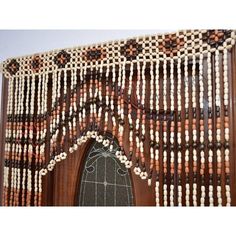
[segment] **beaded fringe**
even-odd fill
[[[228,50],[225,44],[224,50],[204,53],[195,53],[194,46],[191,53],[182,57],[177,52],[177,57],[173,58],[163,56],[162,60],[152,58],[148,63],[145,59],[128,62],[125,60],[118,65],[106,66],[102,64],[92,67],[89,63],[70,69],[61,68],[51,72],[40,74],[13,75],[9,78],[8,95],[5,155],[3,205],[8,206],[42,206],[43,176],[54,169],[57,163],[66,159],[84,144],[91,139],[101,143],[112,151],[114,139],[118,139],[120,148],[116,153],[117,159],[143,180],[151,187],[155,188],[155,196],[156,206],[219,206],[231,204],[230,177],[229,118],[228,109],[229,99]],[[107,132],[111,132],[113,138],[112,142],[105,138]],[[202,77],[205,71],[207,78]]]

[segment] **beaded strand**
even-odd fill
[[[9,204],[8,200],[9,196],[9,187],[10,183],[9,178],[10,164],[11,148],[12,144],[11,140],[13,131],[12,130],[12,126],[13,106],[13,94],[14,78],[11,78],[9,81],[8,94],[9,94],[7,106],[7,115],[6,134],[5,154],[4,177],[3,188],[4,193],[3,196],[3,204],[4,206],[8,206]]]
[[[159,139],[160,129],[159,110],[159,98],[160,100],[159,91],[160,88],[159,83],[159,60],[157,60],[156,62],[155,75],[156,73],[155,80],[155,84],[156,100],[155,98],[156,105],[155,103],[156,111],[156,120],[155,139],[155,160],[156,174],[155,193],[156,202],[156,206],[160,206],[160,188],[159,190],[160,182],[159,180],[160,176],[160,164],[159,159],[160,149],[159,151],[160,146]]]
[[[185,182],[186,180],[185,189],[185,204],[186,206],[190,206],[190,189],[189,174],[190,170],[189,169],[189,155],[190,153],[189,149],[190,145],[189,144],[190,139],[189,132],[189,90],[188,85],[189,87],[188,70],[188,58],[189,57],[185,56],[184,65],[184,80],[185,106]]]
[[[212,70],[211,59],[211,55],[210,51],[207,55],[207,72],[208,92],[208,162],[209,182],[209,194],[208,192],[209,198],[209,204],[210,206],[214,206],[213,187],[213,144],[213,131],[212,108],[212,101],[213,103],[212,94],[213,90],[212,85]]]
[[[178,175],[178,206],[182,206],[182,143],[181,130],[182,132],[181,126],[182,122],[181,121],[181,111],[182,107],[181,102],[181,61],[180,57],[178,57],[177,66],[177,142],[178,146],[177,159],[178,165],[177,169]]]
[[[142,69],[142,91],[141,106],[142,116],[141,114],[142,119],[141,124],[141,136],[139,146],[140,144],[140,148],[141,166],[141,171],[140,175],[141,179],[147,179],[148,175],[146,169],[145,163],[144,150],[145,132],[146,117],[145,106],[145,102],[146,86],[145,73],[146,65],[145,60]]]
[[[129,154],[128,159],[125,163],[126,168],[131,168],[132,164],[133,148],[133,127],[132,110],[131,100],[132,88],[133,70],[133,63],[131,63],[130,68],[129,82],[128,91],[128,114],[129,132]]]
[[[140,128],[141,110],[141,100],[140,91],[141,83],[140,68],[140,64],[141,63],[137,62],[137,76],[136,93],[138,106],[137,111],[137,115],[135,125],[135,136],[136,136],[135,140],[136,144],[136,148],[135,153],[136,161],[134,169],[134,173],[137,175],[140,175],[141,172],[139,160],[140,149],[140,145],[139,134]]]
[[[154,165],[154,144],[155,146],[154,139],[155,141],[154,132],[154,121],[153,117],[154,115],[153,111],[154,107],[154,81],[153,66],[153,62],[151,62],[150,69],[150,74],[151,78],[150,79],[150,135],[150,168],[148,178],[148,185],[151,186],[152,177]]]
[[[217,198],[218,206],[222,206],[222,191],[221,182],[222,166],[222,162],[221,143],[221,100],[220,89],[221,91],[220,84],[220,80],[219,61],[219,52],[217,49],[215,52],[215,95],[216,115],[216,147],[217,167]]]
[[[162,159],[163,167],[163,204],[164,206],[168,206],[167,189],[167,116],[166,118],[167,110],[167,62],[168,61],[164,60],[163,65],[163,105],[164,111],[163,130],[163,161]]]
[[[200,169],[201,187],[201,194],[200,201],[200,205],[203,206],[205,205],[205,162],[205,153],[204,149],[205,147],[204,142],[205,144],[204,133],[204,91],[203,72],[203,54],[200,54],[199,63],[199,98],[200,116],[200,164],[201,162]]]
[[[224,151],[225,167],[225,174],[226,182],[225,186],[226,202],[226,206],[231,206],[231,201],[230,182],[230,163],[229,154],[230,156],[229,143],[230,134],[229,129],[229,116],[228,112],[229,98],[229,91],[228,72],[228,52],[226,48],[224,48],[223,53],[223,72],[224,92],[224,129],[225,147]]]
[[[197,164],[198,160],[197,149],[197,129],[196,122],[197,124],[196,113],[196,103],[197,105],[196,98],[196,60],[195,51],[193,51],[192,66],[192,113],[193,117],[192,122],[193,143],[193,194],[192,198],[193,202],[193,206],[197,206],[197,172],[198,168]]]

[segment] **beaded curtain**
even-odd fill
[[[42,202],[42,178],[54,169],[57,163],[66,159],[82,145],[92,138],[113,150],[113,140],[118,139],[120,148],[116,152],[116,157],[155,190],[156,206],[198,206],[197,195],[200,195],[200,206],[231,206],[230,179],[229,114],[229,88],[228,55],[235,42],[235,30],[190,30],[167,34],[136,38],[88,46],[53,51],[40,54],[5,60],[3,67],[3,73],[8,82],[8,93],[4,177],[3,205],[8,206],[40,206]],[[105,134],[109,131],[114,138],[108,141]],[[128,152],[124,151],[124,146],[128,146]]]

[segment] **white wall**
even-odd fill
[[[77,46],[90,44],[108,41],[113,40],[117,40],[132,37],[145,35],[156,34],[172,31],[173,30],[0,30],[0,63],[8,58],[20,56],[57,49]],[[0,99],[1,101],[2,83],[2,78],[0,74]]]

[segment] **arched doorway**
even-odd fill
[[[86,154],[84,168],[83,166],[79,187],[77,205],[80,206],[133,206],[134,202],[133,189],[130,174],[123,164],[115,157],[115,153],[119,147],[117,140],[115,140],[114,147],[112,151],[109,150],[109,147],[105,147],[100,143],[93,141]],[[107,138],[111,139],[111,135],[107,133]]]

